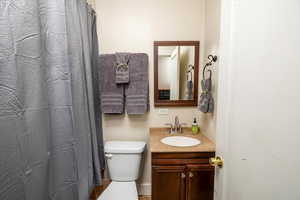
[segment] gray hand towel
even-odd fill
[[[139,54],[131,54],[129,62],[129,66],[130,74],[129,72],[130,80],[130,84],[129,84],[125,86],[126,106],[127,112],[129,115],[133,115],[144,114],[149,110],[149,90],[148,67],[148,58],[147,54],[137,53]]]
[[[214,109],[214,100],[212,94],[211,95],[212,83],[211,78],[204,80],[201,81],[202,92],[200,98],[198,107],[200,108],[198,109],[204,113],[213,113]]]
[[[116,83],[119,84],[129,83],[129,68],[128,63],[130,58],[130,54],[128,53],[116,53],[116,64],[115,62],[116,68]]]
[[[193,98],[193,81],[192,80],[188,80],[187,83],[187,89],[186,96],[186,100],[192,100]]]
[[[107,54],[103,55],[100,55],[99,58],[100,83],[101,93],[101,104],[102,112],[106,114],[122,114],[124,111],[124,89],[123,85],[117,85],[116,83],[114,73],[115,75],[115,70],[116,66],[114,65],[116,62],[116,58],[115,54]]]

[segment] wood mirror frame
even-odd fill
[[[198,102],[198,85],[199,79],[198,81],[199,75],[199,50],[200,42],[198,41],[154,41],[154,106],[157,107],[161,107],[165,106],[166,107],[170,106],[179,107],[193,107],[197,106]],[[158,51],[160,46],[194,46],[195,48],[194,75],[194,99],[192,100],[160,100],[159,98],[158,77]]]

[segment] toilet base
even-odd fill
[[[112,181],[111,183],[100,196],[97,200],[138,200],[138,197],[136,185],[135,181],[129,182],[120,182]]]

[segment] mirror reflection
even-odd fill
[[[159,100],[194,100],[194,84],[195,56],[195,46],[159,46],[158,51],[158,84]]]

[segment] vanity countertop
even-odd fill
[[[150,128],[150,151],[153,153],[176,152],[215,152],[215,145],[212,141],[202,134],[193,135],[191,131],[191,128],[184,128],[183,134],[174,134],[170,135],[168,132],[168,128]],[[185,136],[195,138],[200,140],[202,142],[199,145],[190,147],[176,147],[167,145],[162,143],[160,140],[169,136]]]

